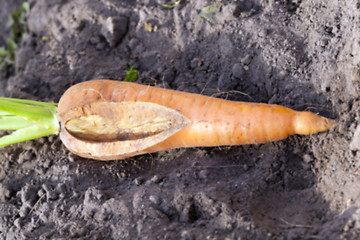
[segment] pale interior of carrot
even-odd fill
[[[70,134],[79,139],[87,141],[100,142],[126,141],[139,140],[147,140],[146,144],[139,144],[136,146],[150,146],[155,144],[170,136],[190,123],[188,119],[178,111],[158,104],[146,102],[99,102],[88,105],[82,109],[83,114],[69,120],[65,124],[65,128]],[[157,135],[162,136],[161,138],[156,138]]]

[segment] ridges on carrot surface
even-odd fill
[[[75,85],[66,91],[60,100],[58,107],[58,115],[61,125],[60,137],[67,148],[71,151],[80,156],[102,160],[120,159],[136,155],[169,149],[183,147],[231,145],[252,144],[261,143],[283,139],[293,134],[312,134],[330,129],[336,122],[309,112],[298,112],[282,106],[266,104],[229,101],[206,96],[141,85],[133,83],[105,80],[94,80]],[[90,138],[85,135],[78,136],[70,126],[71,120],[78,119],[77,125],[82,125],[81,121],[89,121],[95,114],[106,122],[115,116],[119,119],[127,118],[133,120],[119,128],[126,128],[119,131],[115,126],[113,131],[127,132],[131,135],[131,131],[125,126],[146,126],[141,134],[124,139],[121,134],[111,140],[95,141],[94,136]],[[157,133],[153,135],[152,125],[154,121],[160,127]],[[136,110],[142,103],[142,109],[155,108],[144,114],[143,110]],[[136,103],[126,110],[121,109],[128,103]],[[163,118],[157,118],[160,112],[164,112]],[[177,120],[174,126],[169,123],[176,118]],[[99,121],[93,126],[99,128]]]

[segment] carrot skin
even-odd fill
[[[283,139],[293,134],[312,134],[330,129],[334,125],[334,121],[309,112],[298,112],[282,106],[269,104],[238,102],[225,100],[201,95],[153,87],[132,83],[107,80],[94,80],[75,85],[67,90],[60,100],[58,107],[58,116],[62,127],[60,136],[66,147],[71,151],[80,156],[102,160],[122,159],[131,156],[175,148],[185,147],[208,146],[235,145],[264,143]],[[192,122],[188,125],[162,141],[146,148],[127,154],[116,154],[115,145],[107,142],[91,143],[71,136],[64,127],[67,121],[73,117],[69,112],[73,109],[88,105],[98,101],[103,102],[146,102],[158,104],[178,111]],[[87,148],[89,144],[98,151],[95,155]]]

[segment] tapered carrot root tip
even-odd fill
[[[294,130],[296,134],[308,135],[313,134],[320,132],[326,131],[330,129],[335,126],[336,123],[335,120],[329,119],[310,112],[297,112],[294,119]]]

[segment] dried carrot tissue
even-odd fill
[[[282,106],[269,104],[238,102],[225,100],[201,95],[147,86],[134,83],[106,80],[93,80],[75,85],[67,90],[60,100],[58,107],[58,116],[61,125],[60,138],[68,149],[74,153],[83,157],[101,160],[110,160],[121,159],[141,154],[183,147],[254,144],[283,139],[293,134],[312,134],[327,130],[335,125],[335,121],[310,112],[298,112]]]

